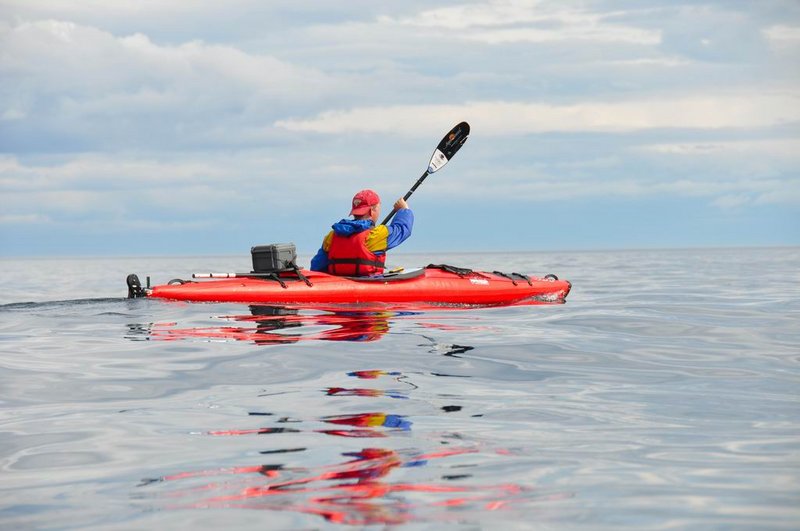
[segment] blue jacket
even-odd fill
[[[412,234],[414,218],[412,210],[408,209],[398,210],[389,226],[381,225],[375,226],[371,220],[363,219],[358,220],[344,219],[332,225],[332,230],[325,236],[321,247],[311,261],[311,270],[327,272],[328,268],[328,252],[333,234],[348,236],[368,230],[372,231],[366,238],[367,248],[374,253],[381,254],[398,246]]]

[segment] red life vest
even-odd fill
[[[328,251],[328,272],[333,275],[344,276],[366,276],[383,273],[386,255],[373,253],[366,247],[366,240],[371,231],[365,230],[351,236],[341,236],[334,233],[330,243],[330,247]]]

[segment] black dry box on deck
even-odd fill
[[[278,244],[260,245],[251,247],[252,260],[254,273],[277,273],[287,271],[295,271],[297,267],[296,262],[296,248],[294,243],[282,243]]]

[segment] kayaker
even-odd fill
[[[332,225],[332,230],[324,238],[321,248],[311,261],[311,270],[343,276],[366,276],[383,273],[387,251],[398,246],[411,235],[414,220],[413,213],[403,198],[398,199],[394,205],[395,215],[390,225],[377,225],[381,209],[380,197],[373,190],[365,189],[356,193],[352,200],[351,214],[354,219],[344,219]]]

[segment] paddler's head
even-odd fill
[[[377,193],[369,189],[365,189],[356,193],[352,200],[352,208],[350,213],[356,219],[371,219],[376,225],[380,214],[380,199]]]

